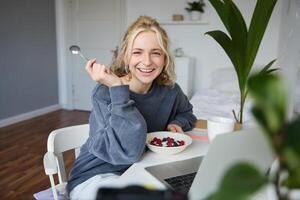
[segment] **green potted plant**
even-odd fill
[[[209,196],[208,200],[229,199],[247,199],[256,192],[260,190],[264,186],[268,185],[275,189],[269,194],[268,199],[286,200],[291,199],[295,200],[300,198],[299,194],[300,190],[300,133],[300,117],[291,121],[287,121],[287,93],[282,80],[280,76],[275,74],[259,73],[250,77],[248,82],[249,94],[253,97],[254,103],[252,110],[255,117],[263,131],[277,157],[276,164],[272,166],[270,175],[263,174],[254,166],[250,163],[242,162],[236,164],[229,169],[221,181],[219,189]]]
[[[246,85],[251,69],[253,65],[260,45],[273,10],[277,0],[257,0],[256,6],[254,10],[249,28],[248,28],[240,11],[232,0],[209,0],[213,7],[214,7],[228,32],[227,34],[220,30],[210,31],[206,33],[215,39],[224,50],[230,59],[234,67],[237,76],[240,93],[240,108],[238,116],[233,110],[234,116],[237,122],[241,124],[243,123],[243,111],[245,102],[248,92]],[[273,60],[261,70],[268,73],[277,69],[270,69],[275,60]]]
[[[205,4],[203,0],[199,0],[199,1],[188,2],[188,7],[185,8],[185,9],[190,15],[190,20],[195,21],[197,21],[201,19],[201,15],[204,11]]]

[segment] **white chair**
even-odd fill
[[[75,159],[79,155],[80,147],[84,144],[87,139],[89,135],[89,124],[80,125],[72,126],[55,130],[50,133],[48,137],[47,144],[47,151],[43,159],[44,168],[46,175],[48,175],[50,180],[51,186],[52,191],[54,199],[57,200],[58,199],[58,195],[57,191],[65,191],[65,187],[67,182],[67,177],[66,175],[64,162],[62,153],[69,150],[74,149],[75,151]],[[53,176],[58,173],[59,184],[56,185]]]

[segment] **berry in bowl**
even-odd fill
[[[171,155],[172,154],[176,154],[183,151],[184,149],[192,143],[192,139],[189,136],[182,133],[176,133],[165,131],[162,131],[158,132],[153,132],[148,134],[147,137],[146,144],[148,148],[154,152],[163,154],[167,154]]]

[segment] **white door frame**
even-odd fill
[[[55,0],[55,9],[56,31],[57,58],[58,83],[59,103],[63,109],[68,109],[72,110],[74,108],[72,98],[73,98],[72,91],[72,74],[69,68],[72,66],[71,57],[72,56],[68,49],[71,44],[71,37],[70,37],[71,23],[72,16],[71,15],[71,7],[70,0]],[[124,31],[127,23],[127,0],[121,0],[121,6],[120,4],[121,11],[121,15],[125,17],[123,17],[121,22],[121,30]]]

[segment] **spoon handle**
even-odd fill
[[[84,56],[80,51],[79,54],[83,59],[86,59],[84,60],[89,61],[89,59]]]

